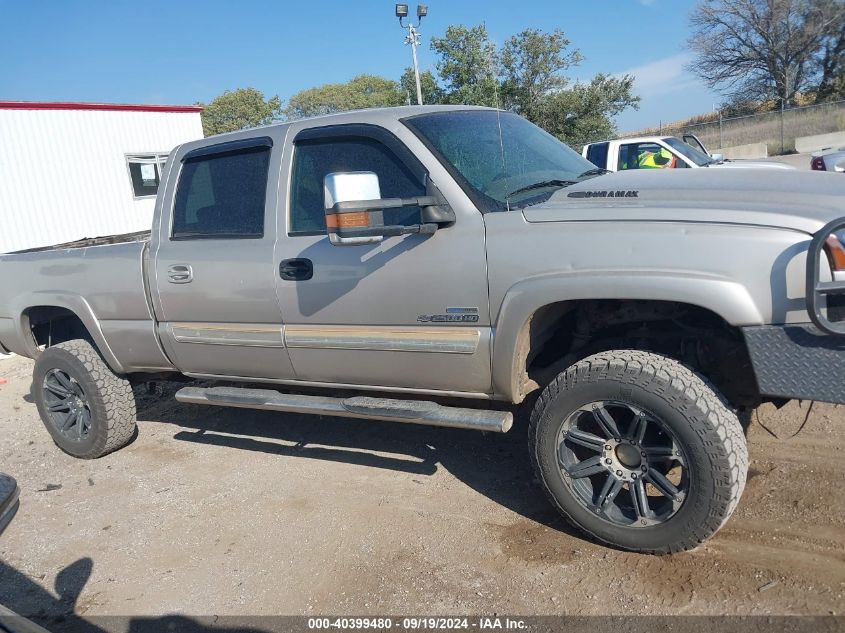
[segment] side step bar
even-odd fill
[[[317,396],[287,394],[273,390],[230,387],[214,387],[210,388],[184,387],[176,393],[177,402],[256,409],[380,420],[504,433],[511,428],[513,421],[512,412],[450,407],[443,406],[433,402],[378,398],[362,396],[345,399]]]

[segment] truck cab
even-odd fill
[[[228,376],[337,385],[369,385],[389,389],[413,389],[483,394],[490,389],[490,330],[482,220],[417,136],[404,126],[388,129],[367,120],[375,116],[362,114],[318,121],[305,121],[222,137],[218,143],[198,142],[180,146],[169,166],[147,260],[157,282],[151,288],[153,310],[160,316],[156,327],[167,357],[184,373],[195,377]],[[435,196],[449,213],[438,219],[445,229],[435,236],[416,233],[355,240],[355,246],[338,246],[328,239],[323,185],[327,175],[338,173],[369,174],[374,187],[362,194],[369,198],[409,200],[408,206],[380,210],[382,225],[404,227],[425,224],[416,198]],[[457,309],[465,310],[465,321],[443,321]]]

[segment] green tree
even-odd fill
[[[584,59],[578,50],[570,48],[571,43],[562,31],[557,29],[549,33],[536,29],[526,29],[507,39],[500,53],[490,40],[484,24],[473,27],[450,26],[443,38],[432,37],[432,48],[439,57],[436,67],[443,87],[443,102],[450,103],[497,106],[517,112],[566,142],[576,146],[582,143],[612,136],[615,132],[613,117],[628,108],[638,108],[639,98],[633,94],[633,76],[616,77],[600,74],[587,83],[571,84],[565,73]]]
[[[535,118],[547,98],[561,91],[569,81],[562,73],[571,67],[579,64],[583,58],[579,50],[568,50],[570,42],[559,28],[550,33],[545,33],[538,29],[527,29],[509,38],[504,45],[500,59],[501,63],[503,103],[506,107],[531,119]]]
[[[344,83],[326,84],[301,91],[292,96],[284,112],[289,119],[295,119],[350,110],[402,105],[406,99],[405,93],[398,82],[374,75],[360,75]]]
[[[549,95],[541,101],[532,121],[552,134],[578,149],[584,144],[598,140],[611,138],[618,132],[612,118],[629,108],[638,108],[639,98],[633,95],[634,78],[630,76],[616,77],[598,73],[589,83],[576,83],[571,88]]]
[[[495,45],[490,41],[485,23],[470,28],[460,25],[450,25],[443,38],[431,37],[431,48],[439,57],[436,67],[445,90],[444,103],[495,106],[498,102],[497,91],[499,87],[497,54]]]
[[[268,124],[281,115],[281,100],[277,95],[265,100],[262,92],[254,88],[248,87],[225,92],[207,104],[199,103],[204,109],[201,115],[204,135],[208,136]]]
[[[420,74],[420,80],[423,103],[427,105],[444,103],[444,92],[431,71],[427,70]],[[409,67],[404,72],[399,81],[402,93],[406,99],[410,98],[410,104],[416,104],[416,86],[413,68]]]

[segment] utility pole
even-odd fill
[[[413,66],[414,70],[418,105],[423,105],[419,68],[417,56],[417,47],[420,43],[419,34],[419,28],[422,18],[427,15],[427,5],[417,5],[416,9],[417,19],[417,23],[415,26],[411,21],[405,26],[402,19],[408,16],[408,4],[395,4],[395,14],[399,19],[400,27],[408,30],[408,34],[405,39],[405,44],[411,45],[412,51]]]

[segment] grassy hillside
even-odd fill
[[[684,133],[693,133],[711,150],[753,143],[766,142],[770,155],[795,152],[795,138],[840,131],[845,131],[845,101],[833,103],[793,108],[784,112],[774,111],[741,117],[722,119],[720,126],[718,113],[712,112],[650,128],[643,129],[624,134],[625,137],[656,135],[680,135]]]

